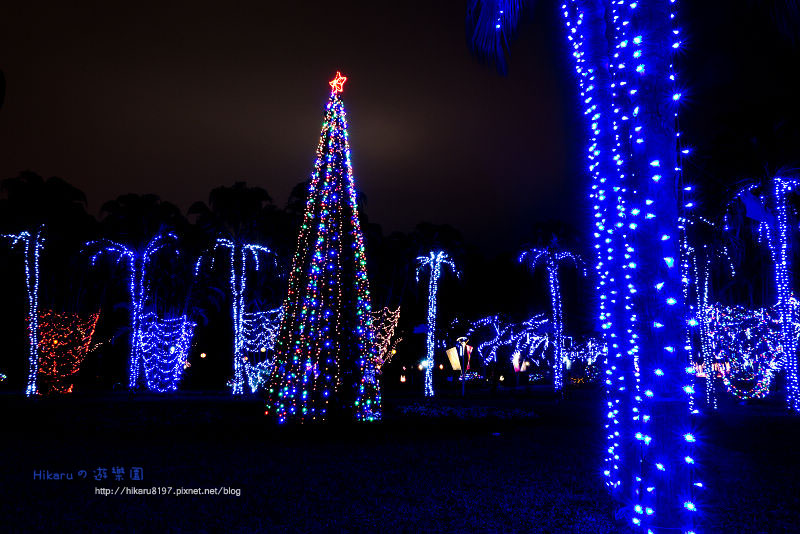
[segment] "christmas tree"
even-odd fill
[[[371,309],[363,234],[360,226],[349,147],[346,117],[341,95],[346,78],[337,72],[336,78],[330,82],[331,89],[316,155],[316,161],[309,188],[305,211],[290,275],[284,316],[276,344],[276,363],[267,385],[267,414],[276,417],[279,422],[317,422],[348,417],[362,422],[380,419],[380,397],[374,365],[376,351],[371,322]]]

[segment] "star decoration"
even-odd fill
[[[337,71],[335,79],[331,80],[329,83],[332,89],[332,93],[343,93],[343,84],[347,81],[347,77],[341,75],[341,71]]]

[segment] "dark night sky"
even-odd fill
[[[576,171],[571,166],[567,139],[569,80],[562,67],[563,51],[552,6],[537,8],[522,27],[511,65],[511,76],[504,78],[472,57],[464,39],[464,1],[419,3],[359,1],[246,2],[192,2],[185,7],[81,2],[80,8],[66,8],[59,1],[16,8],[0,22],[0,63],[8,82],[6,102],[0,116],[0,177],[10,177],[27,168],[45,176],[58,175],[87,192],[92,213],[106,200],[127,192],[155,193],[186,208],[193,200],[206,199],[209,189],[238,180],[265,187],[281,206],[293,185],[307,177],[312,165],[330,79],[338,68],[349,77],[345,90],[357,186],[368,196],[368,216],[387,230],[407,231],[420,221],[454,224],[470,242],[490,243],[509,231],[508,244],[515,247],[530,220],[563,217],[565,207],[575,203]],[[582,210],[569,209],[577,219]]]
[[[104,202],[126,192],[154,193],[185,208],[195,200],[205,200],[211,188],[241,180],[267,188],[278,205],[284,205],[291,187],[309,176],[331,78],[338,68],[350,78],[345,87],[357,187],[367,194],[369,218],[389,230],[409,231],[417,222],[450,223],[462,230],[468,243],[487,245],[488,251],[514,250],[531,237],[530,229],[537,220],[560,219],[584,229],[588,214],[582,166],[582,129],[573,108],[574,88],[555,1],[536,2],[524,19],[506,78],[472,57],[464,39],[464,0],[417,2],[336,1],[268,2],[250,0],[233,3],[198,1],[179,6],[82,2],[79,8],[64,8],[59,1],[7,7],[0,20],[0,64],[8,83],[5,105],[0,112],[0,179],[27,169],[64,178],[87,192],[92,213]],[[800,105],[793,76],[800,59],[800,48],[790,43],[784,22],[792,19],[788,34],[798,36],[797,20],[771,13],[783,0],[682,2],[688,48],[680,72],[686,86],[682,122],[698,156],[686,164],[687,178],[709,194],[708,210],[714,211],[727,183],[784,165],[797,166],[800,141]]]

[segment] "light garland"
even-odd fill
[[[563,317],[560,284],[558,277],[558,266],[562,261],[570,260],[577,266],[580,261],[578,256],[567,251],[559,250],[555,241],[552,245],[544,249],[533,248],[522,253],[518,258],[518,262],[527,262],[531,270],[535,269],[540,263],[544,263],[547,272],[549,289],[551,300],[553,332],[553,364],[554,390],[559,393],[563,388]]]
[[[156,234],[141,251],[110,240],[93,241],[86,243],[85,247],[95,251],[90,258],[90,263],[93,267],[101,255],[109,255],[117,264],[124,262],[127,268],[130,302],[130,340],[129,373],[128,387],[132,390],[139,386],[141,369],[143,364],[140,350],[142,346],[142,325],[141,320],[149,287],[148,268],[153,256],[165,247],[176,242],[178,237],[173,233],[168,232]]]
[[[757,233],[759,239],[767,242],[773,265],[777,298],[777,308],[781,329],[781,344],[786,356],[786,404],[788,409],[795,413],[800,412],[800,384],[798,380],[798,343],[793,332],[794,315],[791,302],[793,290],[792,286],[790,237],[794,229],[789,226],[788,219],[787,196],[798,186],[798,181],[775,175],[772,180],[763,184],[753,183],[745,187],[735,195],[734,199],[739,200],[745,205],[748,215],[758,220]],[[752,193],[759,188],[763,189],[761,194],[757,199]],[[757,215],[750,214],[751,209],[758,211]],[[767,207],[770,204],[772,211]]]
[[[41,386],[40,391],[41,395],[72,393],[74,385],[73,380],[90,349],[90,345],[100,313],[94,313],[85,319],[74,313],[57,313],[49,309],[39,313],[38,327],[39,331],[38,347],[39,351],[39,371]]]
[[[437,310],[436,305],[439,280],[442,273],[442,265],[450,267],[456,275],[461,276],[454,263],[446,252],[441,251],[432,251],[426,256],[417,257],[416,279],[419,283],[419,276],[423,268],[428,267],[430,271],[428,287],[427,325],[426,340],[427,351],[426,355],[425,382],[425,396],[434,396],[433,375]]]
[[[704,319],[707,326],[707,337],[713,362],[711,366],[704,364],[699,370],[707,379],[720,375],[729,393],[743,400],[762,398],[768,395],[772,380],[777,373],[784,368],[788,360],[783,349],[782,324],[780,307],[777,303],[774,307],[751,310],[739,306],[729,307],[718,305],[709,305],[705,308]],[[800,334],[800,325],[797,321],[796,316],[798,301],[791,297],[790,307],[795,318],[791,326],[792,337],[796,344]]]
[[[607,397],[606,454],[604,473],[607,484],[622,501],[631,504],[631,523],[643,529],[670,527],[691,533],[698,508],[694,495],[702,483],[696,482],[693,463],[685,462],[697,440],[691,430],[688,412],[676,411],[674,399],[682,394],[690,405],[692,398],[690,352],[687,348],[684,306],[685,264],[676,260],[680,252],[678,222],[681,210],[691,207],[689,202],[679,209],[676,187],[681,185],[683,150],[677,125],[677,107],[682,97],[671,57],[683,46],[674,11],[675,0],[648,3],[605,0],[600,6],[579,0],[562,2],[562,15],[579,85],[581,104],[588,124],[587,165],[592,180],[591,195],[595,227],[600,323],[608,349],[604,368]],[[675,123],[663,120],[665,109],[674,112]],[[641,249],[649,261],[643,263]]]
[[[141,332],[139,336],[140,345],[138,352],[143,362],[147,387],[152,391],[162,393],[176,391],[181,380],[185,369],[190,366],[188,359],[190,346],[196,323],[188,319],[186,315],[162,319],[154,313],[149,313],[141,317]]]
[[[283,308],[279,307],[271,310],[256,312],[243,313],[242,330],[244,351],[251,355],[245,358],[244,370],[251,392],[255,393],[265,385],[274,364],[274,355],[272,355],[283,316]],[[253,364],[254,355],[262,354],[266,359]]]
[[[28,370],[26,390],[26,396],[30,397],[38,393],[37,381],[38,373],[38,338],[39,332],[38,321],[39,313],[38,309],[39,289],[39,260],[40,252],[44,247],[44,227],[40,226],[35,232],[24,231],[17,234],[0,234],[0,236],[10,240],[12,247],[21,244],[24,249],[25,276],[28,305],[28,318],[30,322],[28,330],[29,337]]]
[[[482,356],[485,364],[497,361],[497,350],[502,347],[510,347],[512,363],[515,357],[520,359],[523,355],[532,361],[544,360],[549,343],[549,337],[547,333],[548,319],[542,314],[538,314],[521,323],[510,323],[504,324],[497,315],[488,316],[471,323],[465,337],[471,339],[485,337],[477,334],[487,329],[490,333],[486,339],[478,344],[475,350],[476,354]],[[535,357],[537,353],[539,357]]]
[[[218,249],[227,249],[229,262],[229,278],[232,306],[232,319],[234,336],[233,357],[234,376],[229,383],[233,395],[240,395],[244,394],[245,372],[245,363],[247,348],[248,336],[258,336],[260,332],[259,328],[252,326],[259,320],[257,316],[251,315],[249,325],[245,311],[245,292],[247,285],[247,258],[253,259],[254,269],[259,270],[260,266],[259,254],[273,254],[270,249],[259,244],[243,243],[225,238],[217,238],[212,249],[208,252],[213,268],[214,254]],[[198,275],[204,259],[202,255],[196,263],[194,273]]]
[[[266,413],[276,418],[278,422],[320,422],[329,419],[331,410],[351,416],[358,421],[373,421],[381,418],[381,397],[374,365],[376,348],[371,321],[371,308],[364,237],[360,224],[349,146],[346,115],[341,97],[345,77],[338,73],[332,82],[309,188],[305,211],[290,274],[284,316],[275,348],[276,360],[267,385]]]
[[[396,351],[396,347],[402,339],[395,335],[400,316],[400,309],[399,305],[394,311],[386,307],[379,311],[374,311],[371,313],[375,344],[376,345],[374,365],[376,371],[380,374],[384,365],[389,362]]]

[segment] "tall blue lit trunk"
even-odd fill
[[[558,266],[553,258],[548,258],[546,265],[550,290],[553,324],[554,342],[553,346],[554,360],[552,365],[553,369],[554,390],[559,393],[563,388],[563,318],[560,288],[558,280]]]
[[[245,275],[245,256],[246,252],[243,246],[234,242],[231,246],[231,274],[230,281],[231,287],[233,334],[233,354],[234,372],[232,394],[241,396],[244,392],[244,343],[242,329],[242,323],[244,311]]]
[[[676,107],[681,95],[677,92],[672,58],[681,41],[674,28],[673,1],[566,0],[562,5],[568,40],[572,50],[581,96],[581,110],[588,123],[587,163],[591,181],[601,326],[608,348],[604,369],[607,398],[607,438],[604,474],[632,524],[641,528],[691,531],[695,511],[692,442],[687,394],[692,394],[685,338],[686,321],[679,251],[679,228],[681,177]]]
[[[25,243],[25,256],[26,284],[28,300],[29,318],[29,361],[26,391],[26,396],[33,396],[38,394],[38,343],[39,337],[38,326],[39,314],[38,310],[39,290],[39,252],[42,245],[42,227],[29,235]]]
[[[426,349],[425,388],[425,396],[434,396],[433,379],[434,358],[435,346],[436,313],[438,281],[441,271],[441,263],[437,260],[431,260],[428,293],[427,327],[426,338]]]
[[[144,296],[145,260],[137,255],[130,266],[131,272],[131,280],[130,284],[131,296],[131,319],[129,375],[129,389],[133,390],[137,388],[139,384],[140,368],[141,364],[140,359],[141,319],[145,295]]]
[[[788,226],[787,201],[786,197],[790,187],[782,177],[774,177],[773,185],[774,189],[774,208],[778,226],[769,230],[773,237],[774,242],[770,248],[772,252],[775,274],[778,303],[781,325],[781,342],[785,360],[786,382],[786,400],[787,408],[796,413],[800,410],[800,391],[798,391],[798,371],[797,344],[795,337],[793,318],[793,310],[790,302],[792,295],[790,230]]]

